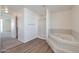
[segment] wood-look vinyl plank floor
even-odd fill
[[[26,43],[21,44],[9,49],[7,49],[6,53],[52,53],[53,51],[46,42],[46,41],[42,39],[37,38],[35,39],[34,39]]]

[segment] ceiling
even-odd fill
[[[46,7],[52,12],[56,12],[64,10],[67,10],[72,8],[72,5],[50,5]]]
[[[72,8],[72,5],[46,5],[45,7],[49,9],[51,13],[60,11],[67,10]],[[40,14],[42,14],[45,8],[44,9],[42,5],[25,5],[27,6],[23,6],[31,10]]]
[[[44,9],[46,9],[42,7],[44,6],[40,5],[9,5],[7,6],[9,10],[9,11],[17,13],[15,12],[17,12],[21,11],[24,7],[29,9],[39,14],[42,14]],[[51,13],[52,12],[56,12],[69,9],[72,8],[72,5],[46,5],[45,7],[49,9]]]

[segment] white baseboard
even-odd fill
[[[46,39],[46,35],[38,35],[37,37],[41,39],[47,40]]]
[[[36,37],[38,36],[34,37],[31,39],[25,40],[24,38],[23,40],[19,39],[18,40],[23,43],[29,42],[30,41],[36,38],[38,38]]]

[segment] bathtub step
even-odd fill
[[[56,46],[52,43],[49,41],[47,41],[47,42],[52,49],[55,53],[62,53],[73,52],[71,51],[67,51],[69,50],[62,49]]]
[[[64,48],[60,47],[55,44],[54,43],[51,39],[48,39],[47,41],[50,46],[54,51],[54,52],[61,53],[72,53],[77,52],[75,53],[79,52],[78,48],[74,49],[68,48]]]

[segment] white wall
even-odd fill
[[[11,34],[12,38],[16,38],[16,20],[15,16],[12,16],[11,19]]]
[[[19,16],[18,21],[18,40],[21,40],[19,41],[24,42],[24,17],[22,13],[22,16]]]
[[[37,27],[38,23],[37,25],[38,15],[37,14],[26,8],[24,8],[24,38],[25,42],[29,41],[37,37],[37,30],[38,28]]]
[[[20,13],[22,15],[19,16],[18,14],[18,40],[22,42],[24,42],[24,8]]]
[[[65,10],[67,11],[63,11],[52,13],[52,20],[50,20],[50,25],[51,29],[72,29],[72,20],[71,16],[72,12],[71,10]]]
[[[46,9],[46,38],[48,38],[49,30],[49,29],[53,28],[51,27],[51,23],[50,23],[52,19],[52,15],[50,11],[48,10],[50,9]]]
[[[43,38],[47,37],[46,36],[46,18],[44,16],[40,16],[38,22],[38,37]]]
[[[73,6],[72,10],[73,14],[72,12],[73,16],[72,14],[73,26],[73,31],[77,32],[78,34],[79,32],[79,6]]]
[[[3,23],[2,25],[3,20],[1,18],[0,21],[0,34],[3,30]]]
[[[3,18],[3,32],[11,32],[11,19],[7,20],[7,19],[4,20]]]
[[[1,15],[3,22],[3,32],[11,32],[11,16],[9,14],[3,13],[2,12],[2,17]]]
[[[75,5],[77,6],[73,6],[72,11],[72,24],[73,22],[72,31],[73,29],[72,33],[76,40],[79,40],[79,5]]]
[[[18,24],[19,26],[18,30],[19,28],[18,33],[19,37],[18,40],[22,41],[20,42],[24,42],[24,43],[29,41],[37,37],[38,33],[37,34],[38,30],[38,27],[37,29],[38,25],[37,23],[39,22],[37,22],[38,18],[38,15],[30,10],[26,8],[24,8],[23,11],[22,16],[20,16],[18,21],[20,22]]]

